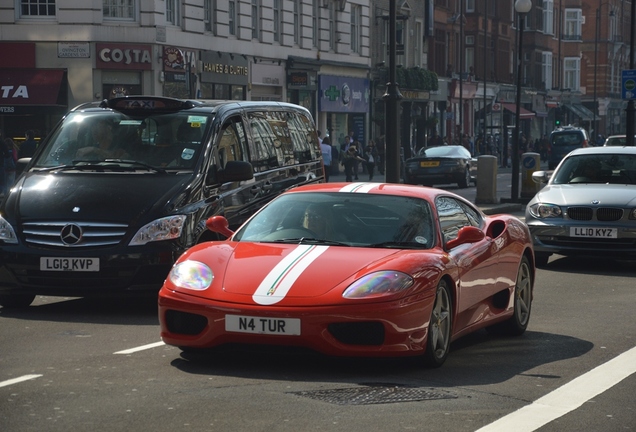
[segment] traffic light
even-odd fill
[[[556,107],[555,110],[555,128],[559,128],[561,126],[562,114],[562,108],[560,107]]]

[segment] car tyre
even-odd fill
[[[463,177],[459,179],[458,184],[459,188],[467,188],[471,182],[471,180],[470,171],[468,167],[465,167]]]
[[[34,299],[35,299],[35,295],[25,294],[0,294],[0,305],[6,308],[24,308],[30,306]]]
[[[450,348],[452,325],[452,303],[450,289],[446,280],[441,280],[438,286],[429,323],[426,345],[426,350],[424,354],[424,360],[427,367],[440,367],[445,361],[448,355]]]
[[[517,275],[513,296],[513,315],[507,320],[488,328],[490,332],[511,336],[518,336],[523,334],[526,330],[530,319],[533,294],[533,277],[529,260],[524,256],[521,261]]]

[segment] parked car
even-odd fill
[[[363,183],[325,183],[294,188],[271,202],[235,232],[228,229],[226,219],[218,215],[207,220],[208,228],[227,235],[227,240],[199,244],[182,255],[170,272],[159,295],[159,317],[163,342],[188,351],[217,347],[227,343],[294,346],[309,348],[334,356],[393,356],[422,355],[429,366],[440,366],[447,357],[452,340],[483,327],[515,335],[523,334],[529,322],[535,273],[531,240],[525,223],[510,215],[486,216],[470,202],[444,190],[399,184]]]
[[[636,161],[636,147],[592,147],[572,151],[562,162],[551,176],[545,171],[533,172],[533,181],[547,185],[537,193],[527,206],[525,214],[527,224],[532,235],[537,266],[546,265],[551,254],[570,255],[612,256],[626,258],[636,256]]]
[[[430,186],[442,184],[457,183],[460,188],[466,188],[472,183],[476,182],[477,161],[465,147],[457,145],[448,145],[444,146],[426,147],[420,149],[415,157],[405,160],[405,183],[410,184],[420,184]]]
[[[215,235],[205,229],[205,220],[212,215],[224,215],[232,227],[238,227],[253,213],[272,199],[293,186],[324,181],[323,162],[312,117],[306,109],[295,105],[275,102],[194,101],[144,96],[134,96],[83,105],[71,111],[42,143],[0,208],[0,306],[28,306],[36,295],[119,296],[158,291],[176,258],[188,248],[202,241],[213,239]]]
[[[564,126],[551,132],[549,139],[549,149],[548,166],[550,170],[554,169],[565,156],[571,151],[578,148],[584,148],[590,146],[590,143],[588,135],[585,129],[573,126]]]
[[[603,145],[606,146],[623,146],[627,145],[627,142],[626,135],[613,135],[607,137]],[[635,143],[636,141],[636,136],[635,138]]]

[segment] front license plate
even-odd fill
[[[84,272],[98,272],[100,268],[99,258],[70,258],[48,257],[40,257],[40,271],[61,271]]]
[[[440,163],[438,162],[440,161],[421,161],[420,163],[420,167],[426,168],[427,167],[438,167]]]
[[[605,228],[583,227],[570,227],[570,237],[596,238],[617,238],[617,228]]]
[[[300,335],[301,328],[300,323],[300,319],[290,318],[278,318],[246,316],[230,315],[225,315],[225,330],[229,332],[235,332],[259,334],[284,335]]]

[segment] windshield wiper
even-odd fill
[[[400,248],[417,249],[424,248],[427,246],[424,244],[415,242],[393,241],[385,241],[387,242],[382,242],[369,245],[368,247],[373,248]]]
[[[142,162],[134,160],[116,159],[105,159],[105,162],[112,162],[123,163],[133,165],[133,167],[138,167],[145,168],[149,170],[165,174],[167,173],[165,169],[158,167]]]
[[[88,160],[73,160],[71,164],[58,165],[53,167],[38,168],[38,171],[43,172],[55,171],[76,170],[93,170],[102,171],[106,170],[131,171],[142,168],[163,174],[168,174],[165,170],[142,162],[131,160],[111,159],[107,159],[102,161]],[[130,166],[122,166],[121,164],[132,165]]]
[[[350,247],[350,245],[342,242],[329,240],[312,238],[306,237],[302,237],[300,238],[289,238],[267,241],[267,243],[274,243],[311,244],[329,245],[340,246],[345,246]]]

